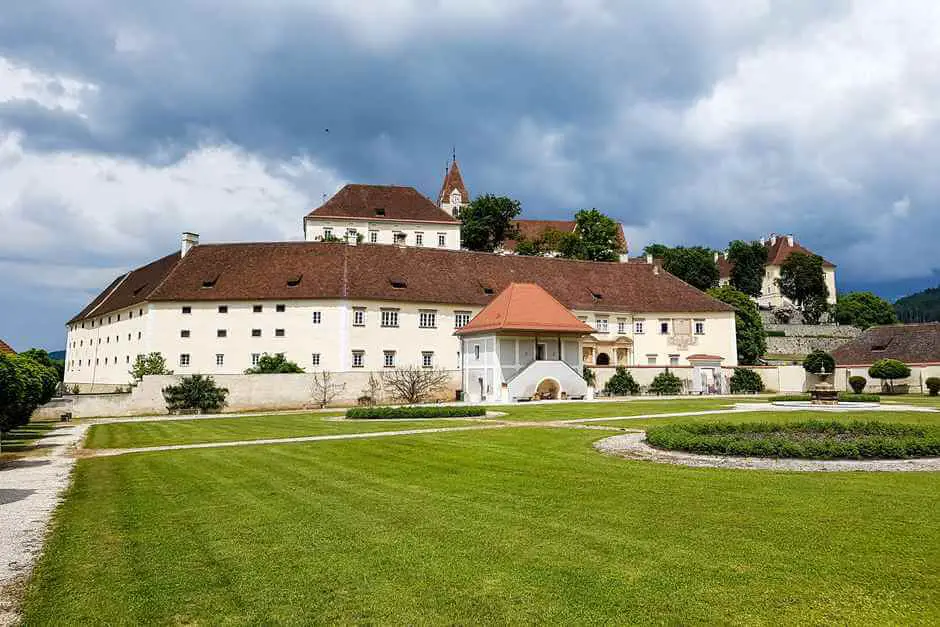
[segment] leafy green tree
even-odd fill
[[[608,395],[615,396],[637,395],[640,391],[640,387],[631,374],[624,366],[617,366],[614,375],[605,383],[604,390]]]
[[[766,338],[763,323],[758,308],[751,298],[730,286],[722,286],[708,291],[709,295],[732,306],[735,310],[736,336],[739,363],[743,365],[756,365],[766,350]]]
[[[653,243],[646,246],[643,251],[644,255],[650,255],[655,258],[663,258],[669,249],[669,247],[663,244]]]
[[[812,374],[818,374],[824,370],[831,375],[835,369],[835,359],[828,353],[821,350],[815,350],[806,356],[803,362],[804,370]]]
[[[650,393],[658,395],[676,395],[681,393],[682,387],[682,383],[681,379],[667,369],[667,370],[657,375],[652,382],[649,389]]]
[[[585,381],[588,386],[593,387],[596,382],[596,375],[593,369],[592,369],[585,364],[582,368],[582,377]]]
[[[172,375],[173,371],[167,369],[165,359],[160,352],[152,352],[146,355],[137,355],[129,373],[136,382],[140,382],[145,375]]]
[[[56,373],[59,381],[63,380],[64,376],[64,361],[52,359],[47,350],[36,348],[32,348],[19,354],[27,357],[48,368],[53,369]]]
[[[212,376],[196,374],[188,377],[182,377],[178,384],[165,387],[162,391],[169,413],[189,410],[197,410],[201,413],[221,410],[225,405],[229,389],[218,387]]]
[[[532,240],[525,238],[521,238],[516,241],[515,254],[523,256],[539,256],[543,254],[540,245],[540,240]]]
[[[581,254],[579,258],[592,261],[618,261],[620,255],[623,251],[623,245],[618,236],[620,230],[619,226],[613,219],[593,208],[589,210],[580,210],[575,214],[576,228],[576,233],[581,242]]]
[[[732,287],[752,297],[756,297],[761,295],[767,257],[767,248],[758,241],[747,242],[740,240],[736,240],[729,243],[728,254],[728,259],[733,265],[731,270],[730,283]]]
[[[17,355],[0,354],[0,431],[7,431],[13,428],[27,423],[35,409],[50,400],[54,395],[59,382],[57,372],[53,366],[43,363],[42,355],[46,352],[32,353],[28,351]]]
[[[864,329],[871,326],[897,323],[898,319],[893,306],[887,301],[870,292],[851,292],[838,297],[834,312],[836,320],[841,324],[854,326]]]
[[[854,376],[850,376],[848,380],[850,386],[855,394],[862,394],[867,384],[867,380],[861,376],[856,375]]]
[[[899,319],[906,323],[916,323],[940,321],[940,286],[912,294],[904,297],[896,301],[894,306]]]
[[[510,198],[487,194],[474,199],[460,212],[462,247],[469,250],[487,252],[493,252],[507,239],[514,239],[519,234],[514,222],[522,210],[519,202]]]
[[[13,354],[0,353],[0,432],[8,431],[19,424],[20,408],[24,402],[26,393],[25,389],[26,383],[21,375],[18,362]]]
[[[894,380],[908,378],[911,374],[911,368],[899,360],[891,359],[881,359],[874,362],[868,369],[868,374],[873,378],[879,379],[883,382],[882,386],[887,388],[890,393],[894,391],[893,384]]]
[[[777,281],[781,294],[791,300],[803,313],[804,321],[815,323],[826,309],[826,302],[829,292],[825,282],[822,257],[793,251],[781,265],[781,276]]]
[[[714,252],[708,248],[695,246],[697,247],[677,247],[668,249],[663,258],[663,269],[696,288],[704,291],[717,286],[719,279],[719,271],[714,258]]]
[[[259,359],[255,366],[245,370],[245,374],[268,374],[291,373],[302,373],[305,371],[294,362],[287,360],[285,356],[279,353],[274,355],[264,353]]]
[[[751,393],[761,393],[764,389],[764,384],[759,374],[753,370],[748,368],[735,368],[730,380],[730,390],[732,394]]]

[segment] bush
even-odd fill
[[[4,432],[27,423],[35,409],[52,398],[58,385],[58,374],[53,365],[36,361],[30,351],[18,355],[0,354],[0,432]]]
[[[293,373],[302,373],[305,371],[294,362],[287,360],[285,356],[279,353],[274,355],[264,353],[259,359],[256,365],[245,370],[245,374],[270,374]]]
[[[766,332],[766,336],[769,337],[785,337],[786,335],[787,334],[783,331],[777,330],[770,330]]]
[[[803,364],[804,370],[812,374],[818,374],[824,370],[831,375],[835,369],[835,359],[828,353],[821,350],[815,350],[804,359]]]
[[[631,374],[624,366],[617,366],[614,375],[605,383],[604,392],[611,396],[620,396],[635,395],[639,393],[640,387]]]
[[[588,386],[593,387],[596,383],[596,373],[589,367],[585,365],[582,368],[582,377]],[[520,254],[517,250],[517,254]]]
[[[764,389],[764,384],[759,374],[753,370],[746,368],[735,368],[732,376],[730,379],[730,390],[732,394],[747,393],[761,393]]]
[[[682,387],[682,381],[670,371],[666,370],[655,377],[649,388],[650,393],[658,395],[676,395],[681,393]]]
[[[886,386],[889,392],[893,392],[893,381],[897,379],[903,379],[909,377],[911,373],[911,369],[904,363],[898,360],[890,359],[881,359],[874,362],[868,371],[869,376],[882,380],[883,387]]]
[[[486,408],[477,406],[441,406],[407,407],[374,406],[372,407],[363,407],[351,408],[346,411],[346,418],[353,419],[396,419],[419,418],[468,417],[486,416]]]
[[[848,382],[855,394],[862,394],[867,384],[866,378],[861,376],[856,375],[849,377]]]
[[[182,378],[178,384],[165,387],[162,391],[169,413],[190,410],[197,410],[201,413],[206,413],[210,411],[217,411],[225,406],[228,389],[218,387],[211,376],[197,374]]]
[[[880,396],[875,394],[860,394],[845,392],[839,392],[838,399],[841,402],[855,402],[880,403]],[[806,401],[810,401],[812,397],[808,392],[803,394],[793,394],[773,396],[769,398],[769,402],[783,402]]]
[[[664,449],[686,451],[699,454],[817,459],[848,459],[930,457],[940,455],[940,426],[900,424],[855,421],[847,423],[835,421],[810,420],[790,423],[747,423],[743,424],[707,423],[676,424],[649,428],[646,439],[650,445]]]
[[[930,377],[925,380],[925,384],[928,390],[930,396],[938,396],[940,393],[940,378],[936,377]]]

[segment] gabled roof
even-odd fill
[[[487,331],[530,331],[560,333],[589,334],[593,332],[592,328],[579,320],[563,305],[538,285],[530,283],[511,283],[502,291],[467,324],[454,334],[461,335],[472,334]]]
[[[577,225],[576,221],[552,220],[538,220],[521,219],[513,221],[519,232],[520,238],[531,240],[539,239],[547,230],[554,230],[566,233],[575,232]],[[619,244],[626,250],[627,245],[622,223],[618,223],[617,239]],[[505,240],[502,246],[504,250],[510,251],[514,251],[518,242],[517,240]]]
[[[782,265],[792,253],[797,252],[809,255],[814,255],[816,254],[800,244],[794,238],[792,246],[787,236],[777,236],[765,241],[765,247],[767,250],[767,261],[765,265]],[[720,278],[730,278],[734,263],[723,256],[725,255],[719,255],[717,262]],[[823,258],[823,266],[827,268],[836,268],[834,264]]]
[[[869,365],[879,359],[896,359],[909,364],[940,363],[940,323],[886,325],[873,327],[865,331],[856,338],[832,351],[833,356],[839,366],[860,365]]]
[[[306,215],[310,218],[337,218],[358,219],[374,221],[412,221],[438,223],[455,223],[460,222],[412,187],[385,185],[347,184],[323,204]]]
[[[0,340],[0,354],[16,354],[16,352],[6,343],[2,340]]]
[[[464,202],[469,202],[470,198],[469,193],[463,181],[456,158],[454,158],[446,174],[438,199],[439,203],[449,202],[449,196],[454,189],[457,189],[460,193]]]

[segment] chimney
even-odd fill
[[[653,258],[652,254],[647,254],[646,257],[646,263],[648,264],[652,264],[653,262]]]
[[[777,240],[777,236],[776,234],[772,234],[770,237],[770,242],[771,246],[775,245]]]
[[[794,238],[792,234],[786,236],[787,240],[788,246],[793,247],[794,245]]]
[[[185,257],[186,255],[191,249],[199,244],[199,234],[190,232],[183,232],[181,238],[181,257]]]

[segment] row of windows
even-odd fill
[[[599,333],[609,333],[609,319],[597,317],[595,321],[594,329]],[[633,330],[634,334],[645,334],[646,322],[644,319],[635,319]],[[695,320],[693,327],[695,335],[705,335],[705,320]],[[671,326],[669,320],[659,320],[659,333],[662,335],[669,335]],[[627,321],[624,319],[618,319],[617,324],[617,334],[626,334],[627,330]],[[587,322],[587,316],[579,316],[579,320],[583,322]]]
[[[100,327],[107,323],[109,324],[117,321],[121,321],[122,317],[121,313],[113,314],[106,317],[102,316],[97,319],[97,325]],[[81,322],[81,327],[82,329],[86,328],[86,323],[89,324],[90,328],[94,328],[96,324],[95,318],[90,320]],[[133,309],[127,313],[127,319],[133,319],[134,315]],[[144,312],[142,308],[138,310],[138,316],[143,316]],[[77,325],[72,325],[71,330],[77,329]]]
[[[676,354],[670,354],[668,357],[670,366],[678,366],[679,364],[680,355]],[[656,354],[647,354],[647,365],[657,365],[658,355]]]
[[[75,348],[84,346],[84,340],[80,338],[77,342],[73,340],[71,344],[71,348]],[[120,339],[120,335],[114,335],[115,343],[119,343]],[[142,332],[137,332],[137,340],[142,340]],[[127,333],[127,341],[132,341],[132,333]],[[110,344],[110,336],[106,336],[104,339],[106,344]],[[99,337],[97,340],[97,344],[101,344],[103,339]],[[89,339],[88,345],[91,346],[94,344],[93,340]]]
[[[383,368],[395,368],[397,364],[397,352],[393,350],[383,350]],[[352,350],[352,368],[365,368],[365,350]],[[434,351],[421,351],[421,357],[422,367],[431,369],[434,365]]]
[[[92,366],[92,360],[90,359],[85,360],[81,359],[69,361],[69,369],[72,370],[86,366]],[[103,365],[110,365],[108,364],[116,365],[120,362],[117,356],[114,357],[94,358],[94,366],[100,365],[103,358]],[[125,356],[125,365],[130,363],[130,355]]]
[[[399,327],[399,309],[386,308],[380,310],[380,321],[382,327]],[[418,320],[420,328],[437,328],[437,310],[420,310]],[[353,326],[366,326],[367,316],[367,309],[363,307],[353,307]],[[472,314],[468,311],[454,311],[454,328],[460,328],[468,324]],[[313,311],[311,315],[311,323],[317,325],[321,324],[323,319],[321,311]],[[184,314],[191,314],[191,306],[182,306],[180,311]],[[253,312],[258,313],[263,312],[263,305],[253,305]],[[287,308],[282,303],[275,306],[277,312],[284,312]],[[228,307],[221,304],[218,308],[219,313],[228,313]],[[221,328],[218,332],[218,337],[226,337],[226,331]],[[252,331],[252,336],[261,336],[260,330],[256,329]],[[182,337],[189,337],[187,330]],[[280,336],[283,336],[283,329],[281,329]]]
[[[407,245],[407,233],[398,231],[393,233],[393,243],[400,245]],[[359,240],[359,235],[358,230],[354,228],[346,228],[345,237],[349,240]],[[437,233],[437,247],[446,247],[447,233]],[[368,241],[373,244],[378,243],[379,231],[375,230],[369,230],[368,235]],[[331,227],[325,227],[323,230],[323,239],[327,240],[331,240],[336,238]],[[424,232],[415,232],[415,245],[419,247],[424,246]]]

